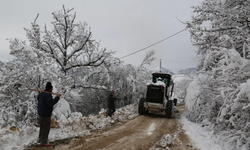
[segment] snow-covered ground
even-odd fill
[[[59,121],[59,128],[52,128],[49,137],[49,141],[54,141],[60,139],[64,139],[72,137],[77,137],[91,134],[91,131],[105,128],[112,125],[112,124],[120,122],[124,122],[137,116],[138,115],[137,110],[137,104],[134,104],[118,109],[115,113],[112,119],[110,117],[106,117],[104,109],[100,111],[99,115],[91,115],[87,117],[83,117],[80,115],[76,115],[65,120]],[[5,128],[0,130],[0,149],[6,150],[15,149],[21,149],[25,146],[36,143],[38,135],[39,128],[32,126],[24,127],[18,131],[13,131]],[[212,132],[203,128],[199,125],[191,122],[186,119],[184,114],[180,120],[183,124],[183,128],[186,130],[186,134],[188,134],[192,140],[196,147],[202,150],[221,150],[222,148],[216,142],[216,137],[213,136]],[[148,134],[151,134],[154,130],[155,125],[151,124]],[[171,142],[169,136],[171,135],[166,135],[167,142]]]
[[[193,142],[195,147],[201,150],[223,150],[223,148],[216,142],[220,141],[214,136],[213,135],[213,131],[209,131],[211,130],[205,128],[200,126],[202,125],[194,123],[190,121],[186,118],[184,114],[183,114],[181,118],[181,122],[183,125],[183,129],[184,129],[186,134],[191,138]]]

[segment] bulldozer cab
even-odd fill
[[[166,87],[166,91],[165,95],[167,98],[168,100],[172,95],[174,86],[173,82],[172,77],[171,75],[166,73],[161,73],[162,72],[158,73],[153,73],[152,76],[152,80],[155,84],[157,81],[161,81],[164,82]]]
[[[164,73],[153,73],[152,76],[152,82],[156,83],[157,81],[161,81],[165,83],[166,87],[168,87],[173,83],[171,79],[171,75]]]

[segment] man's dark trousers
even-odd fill
[[[108,108],[108,116],[112,117],[113,113],[117,110],[114,108]]]
[[[39,116],[40,129],[39,134],[39,142],[42,144],[47,144],[48,142],[48,137],[50,130],[51,117],[43,117]]]

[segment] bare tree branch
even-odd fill
[[[36,19],[35,17],[34,23],[35,25],[37,18],[38,20],[39,14],[38,12]]]

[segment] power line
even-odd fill
[[[155,45],[160,43],[178,34],[186,30],[187,29],[184,29],[180,31],[175,33],[176,34],[172,34],[172,35],[161,40],[155,43],[141,49],[132,53],[126,55],[119,58],[120,59],[124,58],[139,52],[144,50]]]

